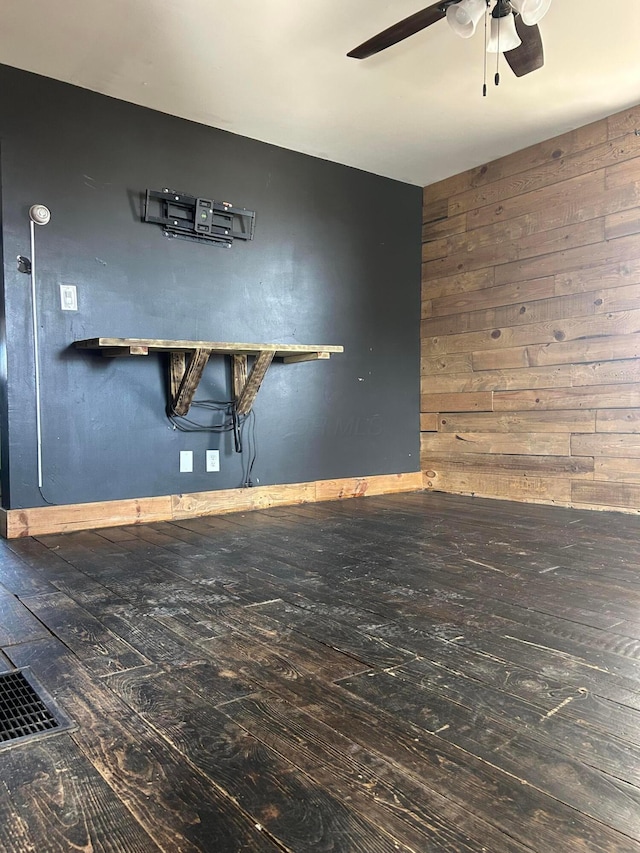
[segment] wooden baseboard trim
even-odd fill
[[[505,494],[500,494],[490,491],[462,489],[446,489],[434,486],[431,478],[425,474],[423,481],[423,491],[436,493],[474,497],[491,500],[523,503],[528,504],[547,505],[571,509],[631,514],[640,515],[640,508],[627,506],[616,506],[593,504],[542,497]]]
[[[0,535],[8,539],[117,526],[174,520],[200,516],[261,509],[270,507],[414,491],[422,490],[422,472],[327,480],[305,483],[255,487],[248,489],[235,489],[146,498],[20,509],[0,510]]]

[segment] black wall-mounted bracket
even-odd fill
[[[255,212],[247,209],[234,207],[231,203],[196,197],[167,189],[159,191],[150,190],[146,191],[143,221],[161,225],[165,236],[231,248],[234,240],[253,240],[255,224]]]
[[[17,268],[19,272],[25,274],[30,275],[32,271],[32,267],[31,260],[25,256],[19,255],[17,257]]]

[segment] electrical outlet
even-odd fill
[[[78,311],[77,294],[77,290],[76,285],[60,284],[60,295],[61,309],[65,311]]]
[[[180,465],[179,469],[181,473],[189,473],[193,472],[193,451],[189,450],[180,450]]]
[[[206,472],[218,472],[220,468],[219,450],[206,450]]]

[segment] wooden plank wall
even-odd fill
[[[424,484],[427,489],[515,500],[640,511],[640,106],[424,188],[423,240],[421,437]]]

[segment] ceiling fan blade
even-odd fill
[[[389,47],[428,27],[445,17],[447,5],[452,5],[442,0],[410,16],[385,30],[349,52],[346,56],[358,59],[364,59]]]
[[[520,15],[516,15],[515,21],[518,34],[523,43],[513,50],[503,52],[507,62],[516,76],[521,77],[544,66],[544,53],[540,30],[537,25],[529,26],[524,24]]]

